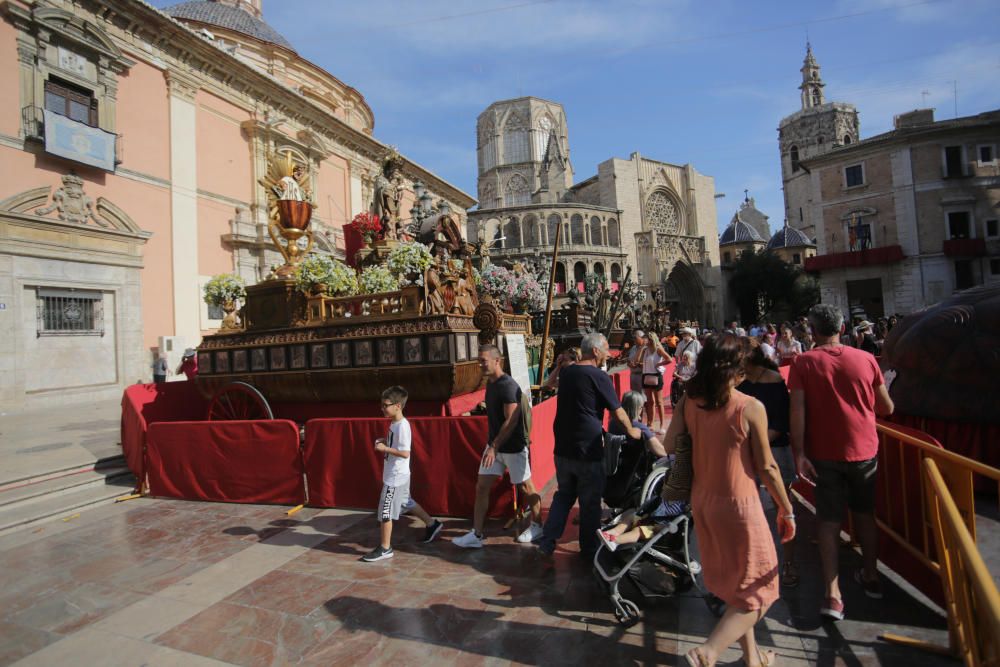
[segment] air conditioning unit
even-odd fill
[[[165,354],[170,372],[167,377],[167,381],[173,381],[186,379],[184,375],[178,376],[173,374],[182,361],[183,353],[187,346],[186,339],[182,336],[162,336],[158,338],[158,350],[157,354]],[[155,355],[152,361],[156,360]]]

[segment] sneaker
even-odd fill
[[[543,533],[542,525],[533,522],[532,524],[515,538],[518,543],[530,543],[540,539]]]
[[[839,621],[844,619],[844,605],[842,601],[834,598],[827,598],[824,604],[820,609],[820,615],[834,621]]]
[[[426,543],[432,542],[439,534],[443,528],[443,523],[436,519],[434,522],[425,528],[425,532],[423,542]]]
[[[387,549],[380,546],[378,546],[370,552],[362,557],[361,560],[365,562],[373,562],[392,558],[394,556],[394,552],[391,547]]]
[[[615,535],[601,530],[597,530],[597,535],[603,544],[610,552],[614,552],[618,547],[615,537]]]
[[[881,583],[878,577],[874,580],[865,580],[862,569],[855,570],[854,579],[862,588],[866,596],[873,599],[883,599],[883,593]]]
[[[453,539],[453,544],[462,548],[482,548],[484,544],[482,537],[476,535],[475,531],[472,530],[467,533]]]

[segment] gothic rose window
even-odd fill
[[[674,204],[663,191],[656,191],[647,199],[646,216],[651,228],[658,233],[677,234],[679,223],[677,210]]]

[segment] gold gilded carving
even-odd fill
[[[280,278],[290,277],[301,259],[310,252],[314,241],[312,232],[309,228],[314,203],[309,183],[308,168],[303,164],[295,162],[289,149],[282,155],[270,153],[267,158],[268,168],[267,175],[258,181],[267,191],[269,218],[268,230],[273,243],[285,260],[285,264],[277,269],[275,275]],[[306,239],[306,245],[303,249],[299,244],[301,237]]]

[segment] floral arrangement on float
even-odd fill
[[[519,275],[514,273],[514,293],[511,302],[514,311],[518,313],[527,313],[544,310],[547,300],[547,289],[530,273],[526,272]]]
[[[294,277],[297,288],[305,294],[310,295],[325,294],[332,297],[350,296],[358,293],[358,280],[356,272],[345,264],[326,255],[312,254],[301,261],[296,267]]]
[[[225,314],[222,321],[222,329],[234,329],[239,327],[235,313],[237,308],[236,301],[245,299],[246,293],[244,280],[240,276],[233,274],[219,274],[214,276],[204,285],[203,292],[204,301],[209,305],[221,307]]]
[[[401,244],[391,250],[386,259],[386,266],[391,273],[398,277],[400,286],[410,284],[422,285],[424,272],[434,263],[434,258],[427,246],[418,242],[410,242]]]
[[[494,264],[490,264],[481,269],[481,282],[477,286],[480,296],[488,295],[500,304],[506,306],[510,304],[514,296],[516,287],[514,273],[507,268]]]
[[[388,267],[381,265],[374,265],[365,268],[361,273],[358,279],[359,286],[361,294],[375,294],[396,291],[399,287],[399,280]]]
[[[383,237],[383,230],[382,223],[378,215],[367,212],[361,212],[354,217],[349,226],[360,235],[364,239],[365,243],[370,245]]]

